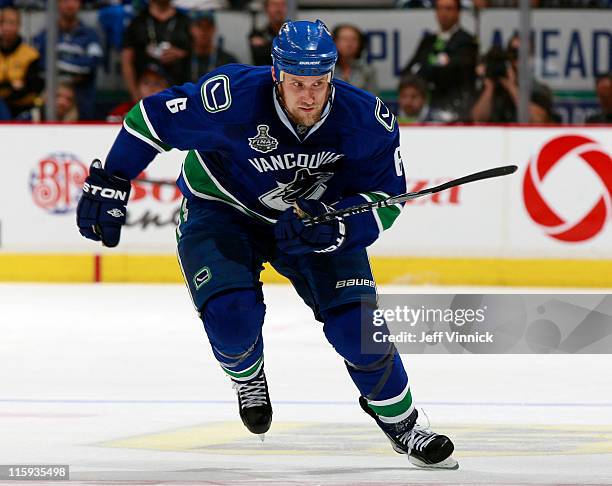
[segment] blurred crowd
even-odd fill
[[[23,11],[17,0],[0,0],[0,120],[45,121],[45,103],[54,103],[57,119],[66,122],[85,120],[120,121],[137,101],[175,84],[193,81],[224,64],[240,62],[262,65],[271,64],[271,41],[287,17],[287,0],[263,0],[266,26],[243,33],[250,49],[251,59],[240,59],[224,48],[217,31],[215,11],[198,8],[179,8],[169,0],[142,1],[134,8],[134,2],[93,2],[99,10],[99,25],[87,25],[78,17],[84,5],[81,0],[58,0],[56,65],[59,79],[55,99],[49,100],[44,90],[47,32],[44,28],[28,43],[20,36]],[[411,0],[397,3],[404,8],[430,7],[438,25],[437,31],[425,33],[401,73],[398,86],[397,112],[400,123],[421,122],[452,123],[458,122],[503,123],[516,122],[519,94],[518,55],[520,40],[516,35],[505,46],[494,46],[488,52],[480,53],[477,38],[461,26],[462,0]],[[347,24],[331,26],[339,56],[334,76],[376,94],[378,90],[376,71],[367,61],[367,37],[358,26]],[[111,48],[117,52],[121,73],[123,99],[117,99],[115,104],[101,111],[96,84],[97,72]],[[532,123],[550,124],[561,122],[554,108],[552,89],[534,79],[530,91],[529,116]],[[586,123],[612,123],[612,72],[597,78],[594,86],[600,110],[588,118]],[[607,0],[534,0],[533,4],[541,7],[592,6],[610,6]],[[473,0],[472,7],[517,6],[514,0]],[[230,4],[238,8],[246,3],[238,0]],[[528,47],[533,57],[533,46]]]

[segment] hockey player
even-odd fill
[[[323,326],[325,337],[345,360],[346,367],[360,394],[359,404],[384,432],[397,452],[407,454],[412,463],[427,468],[456,468],[451,439],[416,424],[417,415],[404,366],[394,346],[386,344],[374,354],[361,353],[361,302],[371,317],[376,303],[376,289],[365,249],[398,217],[401,208],[389,207],[322,224],[305,227],[298,213],[313,215],[405,192],[406,187],[399,147],[399,131],[393,114],[379,99],[332,77],[338,51],[323,22],[286,22],[273,42],[273,67],[226,65],[201,78],[199,82],[169,89],[141,101],[128,114],[104,164],[93,162],[76,214],[81,235],[113,248],[118,244],[132,180],[161,152],[175,148],[188,151],[177,183],[184,195],[177,232],[179,262],[193,303],[202,320],[214,354],[224,372],[231,378],[238,398],[240,416],[248,430],[263,435],[271,426],[272,410],[264,368],[262,331],[265,309],[259,277],[263,262],[269,261],[278,272],[287,277]]]

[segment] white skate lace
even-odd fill
[[[415,424],[415,426],[409,431],[401,435],[398,439],[403,443],[407,445],[409,455],[414,450],[422,452],[426,447],[436,436],[436,434],[427,428]]]
[[[422,452],[427,446],[437,435],[430,428],[430,423],[427,415],[421,408],[421,414],[424,415],[427,420],[427,426],[423,426],[416,424],[409,430],[398,437],[401,442],[407,445],[409,454],[414,450]]]
[[[263,373],[262,376],[250,382],[246,383],[233,382],[233,387],[239,395],[241,400],[241,407],[244,409],[258,406],[267,405],[268,402],[266,394],[266,385]]]

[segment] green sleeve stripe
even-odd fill
[[[256,213],[245,206],[237,199],[221,186],[207,169],[204,162],[199,156],[196,151],[191,150],[186,157],[183,166],[184,178],[191,192],[195,195],[203,198],[216,200],[227,203],[244,213],[250,216],[268,223],[274,223],[275,220]]]
[[[172,147],[161,141],[157,135],[147,116],[141,101],[130,110],[126,116],[124,122],[124,126],[128,132],[148,143],[160,151],[169,151]]]
[[[124,119],[123,124],[124,129],[131,135],[145,143],[151,146],[159,152],[164,152],[163,148],[156,143],[152,140],[146,137],[133,128],[128,124],[127,120]]]
[[[371,211],[370,213],[375,221],[378,229],[379,234],[383,232],[384,230],[381,222],[377,212],[375,211]],[[370,193],[361,193],[360,195],[368,202],[374,202],[374,199],[368,194]]]
[[[401,212],[401,205],[394,205],[375,210],[377,220],[380,224],[379,228],[382,231],[386,230],[391,227]],[[364,194],[370,201],[374,202],[383,200],[389,197],[388,193],[380,192],[369,192]]]
[[[389,207],[378,209],[377,212],[382,224],[384,231],[391,227],[401,212],[396,206],[389,206]]]
[[[184,224],[186,220],[187,209],[186,208],[187,199],[183,197],[179,212],[179,220],[178,224],[176,228],[176,236],[177,242],[178,244],[178,240],[182,237],[182,233],[180,228],[182,224]]]

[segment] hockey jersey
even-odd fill
[[[260,222],[270,224],[298,198],[318,199],[339,209],[405,192],[406,186],[399,146],[399,133],[395,117],[381,100],[340,80],[334,80],[330,99],[319,122],[303,135],[290,120],[277,99],[269,66],[259,67],[234,64],[224,66],[201,78],[198,83],[173,87],[139,102],[126,116],[121,130],[106,159],[105,167],[110,173],[130,179],[134,178],[152,161],[156,154],[174,148],[188,151],[177,183],[186,199],[198,198],[224,202]],[[368,230],[363,244],[367,246],[398,217],[401,207],[393,206],[348,218],[352,225],[366,225]]]

